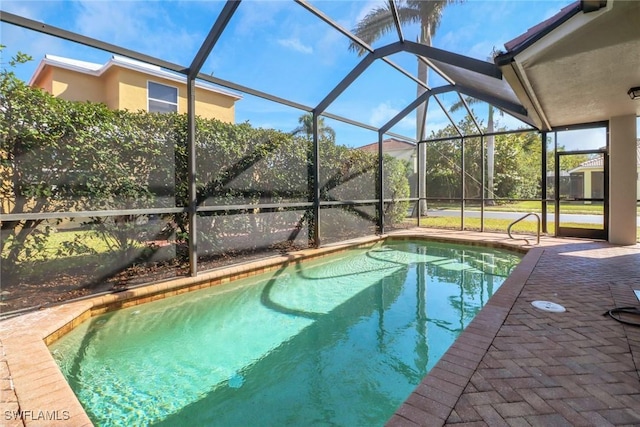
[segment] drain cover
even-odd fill
[[[533,301],[531,304],[536,308],[537,308],[544,311],[560,313],[560,312],[564,312],[567,310],[563,306],[552,302],[546,301]]]

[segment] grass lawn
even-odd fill
[[[434,228],[459,229],[460,225],[460,218],[446,217],[422,217],[420,222],[421,226]],[[489,219],[485,218],[484,222],[486,231],[506,232],[507,228],[512,221],[507,219]],[[535,234],[537,226],[536,221],[522,221],[515,226],[511,231],[515,234]],[[480,218],[465,218],[465,229],[476,230],[480,230]],[[549,229],[553,230],[553,223],[548,223]]]
[[[536,212],[540,213],[542,210],[542,203],[537,201],[524,201],[522,202],[516,202],[502,205],[488,206],[485,207],[485,211],[497,211],[520,212]],[[603,209],[602,205],[588,205],[580,203],[582,204],[563,204],[561,208],[563,213],[582,214],[603,214]],[[547,210],[549,214],[555,212],[555,207],[554,203],[547,203]],[[473,210],[480,210],[480,208],[478,207]]]
[[[542,203],[538,201],[521,201],[517,202],[500,204],[492,206],[485,206],[485,211],[518,212],[535,212],[540,213],[542,209]],[[561,208],[563,213],[580,214],[603,214],[602,204],[594,204],[588,205],[580,203],[574,204],[563,204]],[[460,203],[439,203],[433,202],[428,204],[429,208],[440,209],[447,209],[460,210]],[[480,211],[480,206],[470,204],[465,206],[465,210],[476,211]],[[553,202],[547,202],[547,208],[549,214],[555,212],[555,206]],[[637,210],[640,217],[640,206]]]
[[[60,249],[69,244],[78,241],[87,246],[88,249],[98,254],[109,252],[109,249],[104,240],[91,231],[81,230],[53,231],[46,240],[44,250],[37,252],[37,258],[47,259],[50,260],[68,256],[61,253]],[[8,251],[6,245],[1,255],[6,256]],[[33,255],[31,258],[33,262]]]
[[[450,229],[459,229],[460,225],[460,219],[456,217],[422,217],[420,223],[424,227]],[[491,219],[485,218],[484,223],[484,230],[505,233],[512,220],[504,219]],[[512,228],[512,234],[523,234],[536,235],[537,225],[535,221],[522,221]],[[465,229],[470,230],[480,230],[480,218],[465,218]],[[563,226],[579,228],[584,228],[595,227],[595,224],[573,223],[563,223]],[[555,223],[550,221],[548,225],[549,234],[553,236],[555,228]],[[638,239],[640,239],[640,228],[638,228]]]
[[[18,262],[23,263],[53,267],[52,261],[65,258],[65,263],[68,267],[79,267],[83,265],[98,264],[113,256],[104,240],[91,231],[80,230],[54,231],[46,241],[44,250],[29,255],[23,254]],[[434,217],[428,216],[421,218],[421,226],[434,228],[451,229],[460,229],[460,217]],[[487,207],[486,211],[504,211],[529,212],[539,210],[540,202],[519,202],[507,205]],[[484,218],[484,230],[505,233],[512,220],[508,219],[500,219]],[[59,249],[78,240],[91,249],[88,253],[70,256]],[[514,226],[512,230],[513,234],[521,234],[536,235],[536,221],[522,221]],[[465,218],[465,230],[480,230],[480,218]],[[563,223],[564,226],[580,228],[595,227],[593,224]],[[554,221],[548,221],[549,234],[553,235],[555,230]],[[132,242],[133,246],[139,249],[143,248],[144,244],[137,242]],[[407,218],[406,225],[415,224],[415,220]],[[6,257],[8,250],[6,244],[1,256]],[[640,228],[638,228],[638,240],[640,243]],[[452,210],[456,205],[449,204]]]

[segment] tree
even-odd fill
[[[444,8],[457,0],[435,0],[431,1],[417,0],[404,0],[397,4],[398,15],[401,24],[420,24],[420,33],[417,41],[428,46],[432,46],[432,39],[440,23]],[[390,3],[383,6],[377,7],[370,12],[358,23],[353,31],[355,35],[368,44],[395,30],[395,24]],[[426,158],[426,150],[423,144],[418,144],[418,160],[422,181],[419,186],[419,198],[426,198],[425,172]],[[426,121],[426,103],[417,108],[416,123],[416,139],[419,141],[423,139],[424,127],[422,120],[423,115]],[[428,73],[427,64],[418,57],[418,79],[428,85]],[[362,56],[366,51],[360,46],[352,42],[349,49],[355,51]],[[417,85],[417,98],[427,90],[421,85]],[[426,201],[421,200],[421,211],[426,212]]]
[[[185,212],[163,213],[164,208],[185,207],[190,203],[187,145],[188,123],[186,114],[134,112],[108,109],[104,104],[63,100],[23,82],[9,68],[0,71],[0,213],[14,216],[2,220],[0,231],[0,264],[3,287],[22,295],[25,290],[20,284],[50,282],[64,274],[66,282],[87,288],[117,279],[121,285],[126,270],[139,272],[138,267],[172,268],[171,259],[186,256],[185,245],[192,232]],[[228,207],[224,209],[203,209],[198,214],[198,256],[227,256],[234,253],[305,245],[304,230],[312,233],[312,217],[303,210],[278,206],[282,203],[304,203],[316,195],[309,191],[309,169],[312,150],[313,116],[308,114],[300,118],[300,135],[253,127],[248,123],[234,124],[196,117],[196,204],[200,207]],[[319,120],[319,142],[323,157],[320,185],[323,200],[353,200],[374,198],[377,155],[334,144],[335,132]],[[372,233],[376,222],[375,210],[357,206],[345,206],[322,216],[323,227],[339,239]],[[389,176],[385,190],[393,201],[408,197],[408,183],[404,169],[393,159],[386,163]],[[406,211],[401,202],[389,203],[386,214],[391,223],[402,220]],[[149,215],[121,212],[130,209],[157,209],[158,221],[149,221]],[[69,212],[95,212],[95,216],[88,216],[71,224]],[[66,238],[59,244],[53,244],[49,237],[60,232]],[[29,59],[25,54],[8,61],[10,67]],[[30,300],[22,297],[12,299],[19,305]],[[172,246],[159,248],[159,239]],[[74,270],[74,265],[82,265],[84,271]]]
[[[431,135],[438,141],[431,141],[427,146],[427,180],[430,190],[430,196],[444,199],[475,198],[481,196],[480,167],[481,147],[479,138],[464,138],[465,171],[465,187],[463,193],[460,166],[462,152],[460,138],[442,139],[454,132],[453,125],[449,126]],[[508,199],[515,199],[540,197],[541,167],[541,142],[537,132],[525,131],[521,133],[498,135],[495,140],[495,153],[496,159],[494,192],[497,198]],[[475,126],[470,116],[466,115],[456,126],[465,134],[471,134]]]
[[[494,120],[494,116],[496,109],[493,105],[488,104],[487,135],[487,186],[488,190],[486,205],[494,205],[494,192],[495,158],[495,137],[493,134],[495,126]],[[458,110],[464,107],[462,100],[450,106],[450,111],[453,112]],[[480,102],[479,99],[468,97],[465,99],[468,104],[474,104]],[[499,52],[494,47],[492,50],[491,55],[488,59],[492,61]],[[498,112],[502,117],[504,114],[501,110],[497,109]]]
[[[529,199],[541,197],[541,141],[537,132],[527,132],[501,135],[495,137],[496,166],[495,171],[495,194],[497,198],[510,199]]]
[[[72,211],[94,211],[151,207],[156,199],[155,190],[150,184],[150,177],[159,173],[155,159],[162,159],[162,140],[140,128],[140,121],[146,119],[147,114],[110,110],[102,104],[66,101],[41,90],[30,87],[9,71],[3,70],[0,74],[0,194],[3,201],[3,213],[16,214],[32,213],[36,214]],[[36,219],[2,221],[1,241],[3,258],[2,271],[8,277],[17,273],[16,267],[21,260],[34,259],[38,252],[42,252],[53,225],[57,225],[62,219],[46,221],[43,216]],[[137,216],[95,217],[89,227],[108,240],[109,247],[121,256],[130,255],[137,244],[135,227]],[[83,249],[78,241],[75,246],[61,249]],[[149,130],[157,131],[157,127],[148,126]]]
[[[311,139],[313,135],[313,113],[305,113],[299,117],[298,121],[300,126],[299,126],[292,131],[292,135],[298,135],[302,134],[309,139]],[[318,119],[318,134],[319,138],[324,138],[335,142],[335,133],[334,129],[329,126],[325,124],[324,118],[320,117]]]
[[[494,190],[495,160],[495,135],[493,135],[495,125],[494,120],[494,116],[496,109],[493,105],[489,104],[488,107],[488,115],[486,133],[488,134],[487,139],[487,186],[488,190],[486,204],[489,205],[494,205]],[[450,111],[454,112],[464,107],[462,100],[450,106]],[[468,97],[464,100],[469,104],[480,102],[479,99]],[[498,109],[498,113],[502,116],[504,113]]]

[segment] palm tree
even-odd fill
[[[494,117],[496,109],[493,105],[489,104],[488,107],[488,115],[486,132],[488,135],[486,139],[487,143],[487,188],[488,190],[486,204],[489,205],[494,205],[494,175],[495,168],[494,164],[495,152],[495,135],[493,135],[494,129]],[[453,112],[458,110],[464,107],[463,101],[459,101],[450,107],[450,111]],[[466,97],[465,101],[469,104],[473,104],[479,102],[481,102],[475,98]],[[497,110],[500,115],[504,114],[501,110]]]
[[[420,34],[417,41],[428,46],[432,45],[432,39],[440,23],[443,11],[446,6],[458,0],[400,0],[397,5],[398,16],[401,24],[420,24]],[[369,45],[386,34],[395,30],[395,24],[390,2],[383,6],[377,7],[367,14],[356,26],[352,33]],[[423,104],[417,108],[416,123],[416,138],[419,142],[423,138],[424,129],[422,117],[426,117],[425,110],[426,106]],[[422,179],[425,180],[424,173],[426,169],[426,152],[424,144],[418,144],[418,161]],[[428,85],[428,70],[425,62],[418,58],[418,79]],[[361,55],[367,52],[362,47],[352,42],[349,49]],[[419,197],[426,198],[426,186],[422,182],[419,186]],[[417,85],[417,96],[422,95],[427,90],[421,85]],[[421,211],[426,213],[426,201],[422,200],[421,205]]]
[[[495,135],[493,135],[494,129],[494,117],[496,109],[492,104],[488,104],[488,113],[486,134],[488,134],[487,139],[487,184],[488,192],[486,204],[489,205],[494,205],[494,182],[495,168],[494,164],[495,152]],[[461,99],[459,102],[453,104],[450,108],[450,113],[458,110],[464,108],[464,103]],[[480,102],[477,98],[466,97],[465,99],[466,103],[470,105]],[[492,54],[488,59],[492,61],[499,52],[493,47]],[[502,117],[504,114],[502,110],[497,109],[498,112]]]
[[[294,129],[291,133],[294,135],[303,134],[310,139],[313,135],[313,113],[306,113],[301,115],[298,120],[299,126]],[[318,136],[323,137],[331,141],[335,141],[335,130],[329,126],[325,124],[324,118],[320,117],[318,119]]]

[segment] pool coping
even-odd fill
[[[511,309],[544,252],[543,248],[535,248],[528,251],[521,261],[479,312],[409,396],[385,425],[389,427],[424,425],[435,427],[443,426],[463,393],[472,376],[477,370],[482,360],[506,319]]]
[[[46,347],[88,319],[99,314],[217,285],[279,269],[290,264],[323,257],[357,247],[367,247],[388,239],[395,240],[417,239],[448,243],[459,243],[517,251],[526,255],[499,289],[387,423],[391,426],[420,424],[443,425],[445,421],[499,329],[542,253],[543,249],[521,246],[519,241],[507,240],[501,236],[484,240],[466,240],[464,235],[445,233],[441,235],[425,234],[423,230],[406,230],[395,233],[364,238],[316,249],[309,249],[215,270],[192,277],[185,277],[67,303],[0,321],[0,342],[3,352],[0,358],[3,382],[0,414],[10,426],[28,426],[58,425],[84,427],[93,425]]]

